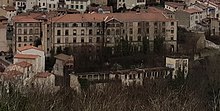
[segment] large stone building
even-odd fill
[[[121,13],[99,14],[95,13],[89,14],[68,14],[53,18],[52,23],[53,21],[53,25],[52,46],[56,51],[58,47],[65,48],[63,47],[88,45],[95,46],[99,49],[103,45],[107,47],[112,47],[114,53],[114,46],[118,45],[121,40],[126,40],[133,46],[133,50],[140,51],[143,41],[144,37],[150,41],[150,50],[153,51],[154,49],[154,40],[157,38],[164,38],[166,47],[169,50],[175,52],[177,48],[176,49],[177,41],[177,20],[166,17],[163,13],[150,13],[142,12],[138,13],[134,12],[130,12],[126,13]]]
[[[82,14],[68,14],[62,15],[55,17],[53,16],[49,17],[49,14],[35,13],[31,13],[25,16],[21,16],[21,15],[14,17],[13,21],[14,25],[14,37],[13,44],[14,42],[13,50],[14,52],[20,47],[28,45],[33,45],[38,43],[38,47],[45,51],[45,54],[48,56],[51,51],[55,50],[56,53],[58,49],[63,49],[67,47],[72,47],[76,51],[74,48],[86,46],[84,51],[99,53],[102,47],[110,47],[113,54],[115,50],[114,47],[120,45],[120,40],[127,40],[132,47],[131,50],[134,51],[142,51],[143,47],[143,39],[149,41],[149,47],[152,52],[154,49],[154,40],[158,38],[163,38],[167,51],[175,52],[177,49],[177,21],[172,17],[168,17],[169,14],[164,14],[161,12],[127,12],[125,13],[116,13],[102,14],[98,13]]]
[[[17,16],[13,19],[14,27],[14,35],[13,40],[14,44],[13,48],[13,52],[16,52],[17,48],[30,45],[30,46],[34,45],[34,41],[41,38],[42,36],[42,29],[41,24],[42,22],[31,17],[31,15],[26,15],[28,16]]]

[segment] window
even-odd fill
[[[30,29],[29,32],[29,34],[33,34],[33,29]]]
[[[61,43],[61,39],[59,38],[57,38],[57,43]]]
[[[101,34],[100,33],[100,30],[98,28],[97,30],[97,35]]]
[[[33,37],[31,35],[29,38],[30,43],[31,42],[33,41]]]
[[[57,5],[53,4],[53,8],[56,8],[56,6]]]
[[[27,36],[24,36],[24,42],[27,42]]]
[[[60,36],[61,34],[61,30],[57,30],[57,35]]]
[[[24,23],[24,27],[27,27],[27,25],[28,24]]]
[[[22,26],[19,22],[17,25],[18,27],[22,27]]]
[[[171,34],[175,33],[174,32],[174,30],[171,30]]]
[[[114,36],[115,32],[115,29],[112,29],[112,33]]]
[[[92,29],[89,29],[89,35],[92,35]]]
[[[149,34],[149,28],[146,28],[146,33]]]
[[[77,35],[77,30],[75,29],[73,29],[73,35]]]
[[[23,45],[26,46],[26,44]]]
[[[171,22],[171,26],[174,26],[174,22]]]
[[[51,4],[49,4],[49,8],[51,8]]]
[[[89,43],[92,43],[92,37],[89,37]]]
[[[65,38],[65,43],[68,43],[68,37]]]
[[[165,22],[162,22],[162,26],[165,26]]]
[[[80,5],[80,9],[83,9],[83,5]]]
[[[84,35],[84,29],[81,30],[81,35]]]
[[[81,43],[84,43],[84,38],[82,36],[81,41]]]
[[[107,30],[107,35],[110,35],[110,29]]]
[[[92,27],[94,25],[90,22],[88,22],[88,27]]]
[[[171,36],[171,40],[174,40],[174,38],[175,37]]]
[[[24,29],[24,34],[27,34],[27,29]]]
[[[72,27],[77,27],[78,26],[75,22],[74,24],[73,22]]]
[[[21,42],[21,37],[18,37],[18,42]]]
[[[18,29],[18,34],[22,34],[22,29]]]
[[[120,35],[120,30],[118,29],[116,29],[116,35]]]
[[[131,34],[133,34],[133,29],[131,27],[129,30],[130,35]]]
[[[107,43],[109,43],[110,42],[110,38],[106,38]]]
[[[36,23],[35,26],[38,27],[41,25],[38,23]]]
[[[61,24],[59,23],[57,23],[57,27],[61,27]]]
[[[69,30],[65,30],[65,34],[66,36],[69,35]]]
[[[138,22],[138,26],[140,27],[142,23],[140,22]]]
[[[71,5],[72,10],[74,7],[74,5]]]
[[[141,34],[141,28],[138,28],[138,34]]]
[[[64,23],[64,27],[69,27],[69,24],[68,23]]]
[[[99,43],[100,43],[101,39],[100,41],[100,37],[97,37],[96,42]]]
[[[142,39],[141,36],[138,36],[138,40],[139,42],[143,40]]]
[[[162,33],[165,33],[165,28],[162,28]]]
[[[38,34],[39,33],[39,29],[35,29],[35,34]]]
[[[21,47],[21,44],[18,44],[18,47]]]
[[[157,34],[158,32],[157,28],[154,29],[154,34]]]
[[[73,41],[73,43],[76,43],[76,38],[74,36]]]
[[[131,35],[129,38],[129,41],[133,41],[133,37]]]
[[[149,22],[146,22],[146,26],[149,26]]]
[[[79,5],[76,5],[76,9],[79,9]]]
[[[157,22],[154,22],[154,26],[157,26]]]

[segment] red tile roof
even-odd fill
[[[184,10],[186,12],[191,14],[201,12],[203,11],[193,8]]]
[[[16,11],[16,9],[14,7],[10,6],[6,6],[4,9],[7,11]]]
[[[14,64],[20,66],[24,68],[32,66],[33,65],[25,61],[20,62]]]
[[[18,15],[16,16],[14,16],[13,19],[14,22],[30,22],[28,23],[33,22],[41,22],[37,20],[30,16],[26,16]]]
[[[181,6],[185,6],[185,4],[183,3],[171,2],[165,2],[165,5],[168,5],[172,7],[177,8]]]
[[[34,76],[37,78],[46,78],[52,75],[51,73],[47,72],[41,72],[36,75]]]
[[[150,13],[142,12],[138,13],[134,12],[127,12],[125,13],[119,13],[101,14],[96,13],[90,14],[68,14],[57,17],[55,17],[51,20],[54,22],[100,22],[106,19],[107,18],[115,18],[121,21],[127,22],[134,21],[166,21],[175,20],[173,19],[167,18],[166,16],[161,13]]]
[[[22,59],[35,59],[39,57],[38,55],[26,54],[17,54],[13,57],[15,58]]]
[[[13,79],[15,77],[23,75],[23,73],[19,71],[13,70],[12,71],[8,71],[1,73],[2,77],[3,75],[5,79]]]
[[[44,51],[42,49],[32,46],[25,46],[17,48],[19,51],[23,51],[31,49],[39,50],[40,51]]]

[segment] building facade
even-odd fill
[[[68,9],[74,9],[78,11],[83,12],[86,10],[87,6],[89,6],[91,4],[90,0],[65,0],[65,4],[64,7]]]
[[[19,48],[25,46],[30,46],[34,45],[34,41],[40,39],[42,36],[41,21],[39,21],[30,17],[22,16],[16,16],[13,21],[14,25],[13,26],[14,30],[13,41],[14,44],[13,48],[13,52],[16,52],[17,48]]]
[[[127,13],[122,13],[100,14],[95,13],[93,14],[69,14],[53,18],[53,23],[52,46],[56,51],[58,47],[63,47],[61,48],[72,46],[77,46],[87,45],[96,46],[96,48],[101,48],[101,46],[112,47],[112,51],[114,46],[119,45],[118,43],[122,40],[126,40],[133,46],[133,50],[140,51],[144,37],[149,40],[150,50],[153,51],[154,49],[154,40],[157,38],[164,38],[164,42],[168,50],[175,52],[177,43],[176,44],[177,36],[177,20],[166,17],[163,13],[134,13],[131,12]]]

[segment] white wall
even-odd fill
[[[165,4],[165,9],[169,10],[173,12],[177,11],[176,10],[176,9],[170,6]]]
[[[23,54],[27,54],[38,55],[41,57],[36,61],[38,62],[37,65],[39,66],[38,69],[39,72],[44,72],[45,70],[45,56],[44,51],[37,50],[33,49],[28,49],[30,50],[25,50],[20,53]]]

